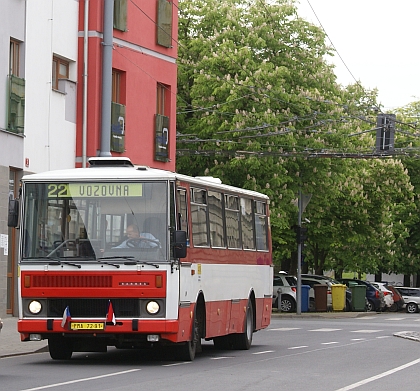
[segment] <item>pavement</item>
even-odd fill
[[[16,317],[8,316],[2,318],[3,323],[3,327],[0,332],[0,358],[21,355],[36,353],[37,352],[48,351],[47,340],[37,341],[30,341],[22,342],[20,339],[20,335],[17,330],[17,324],[18,318]]]
[[[22,342],[20,339],[20,335],[17,330],[17,317],[7,316],[9,317],[2,318],[3,323],[3,327],[0,332],[0,358],[37,353],[48,351],[47,340],[37,341],[30,341]],[[295,313],[284,313],[273,310],[272,314],[272,318],[323,318],[334,319],[353,318],[376,315],[380,315],[385,313],[359,312],[331,311],[327,312],[303,312],[299,315]],[[412,340],[420,342],[420,332],[408,331],[395,333],[394,336]]]

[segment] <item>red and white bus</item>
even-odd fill
[[[268,197],[260,193],[224,185],[214,178],[187,176],[143,166],[134,166],[128,158],[91,158],[89,168],[54,171],[23,176],[20,200],[12,200],[9,206],[9,226],[19,227],[20,237],[19,266],[19,311],[18,330],[23,341],[48,339],[49,352],[53,359],[70,359],[73,352],[106,351],[109,345],[120,348],[173,346],[179,360],[193,360],[203,340],[213,341],[216,348],[250,349],[253,333],[270,325],[271,314],[273,270],[269,218]]]

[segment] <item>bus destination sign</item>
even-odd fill
[[[48,198],[92,198],[115,197],[141,197],[143,192],[143,185],[140,183],[52,183],[48,185]]]

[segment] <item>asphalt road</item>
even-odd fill
[[[61,391],[80,390],[140,390],[144,391],[211,390],[289,390],[338,391],[351,390],[370,391],[379,390],[383,391],[399,389],[406,391],[416,391],[420,388],[418,374],[420,367],[420,346],[418,341],[394,336],[403,331],[402,337],[420,333],[420,314],[384,313],[354,318],[335,318],[287,316],[274,317],[269,329],[254,334],[253,347],[248,351],[216,351],[211,342],[204,343],[203,352],[191,363],[172,361],[170,357],[134,350],[130,351],[111,349],[106,354],[90,353],[75,353],[71,361],[63,362],[51,360],[48,353],[43,352],[29,355],[7,357],[0,359],[0,389],[11,391],[57,390]]]

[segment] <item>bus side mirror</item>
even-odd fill
[[[174,257],[177,258],[185,258],[187,253],[187,236],[186,231],[175,231],[174,234]]]
[[[19,200],[17,199],[9,199],[8,210],[8,227],[16,228],[18,226],[19,212]]]

